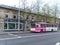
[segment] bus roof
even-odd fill
[[[31,22],[34,24],[47,24],[49,23],[43,22]]]
[[[59,23],[49,23],[49,25],[57,25]]]
[[[58,23],[54,23],[44,22],[35,21],[31,23],[34,24],[47,24],[52,25],[56,25]]]

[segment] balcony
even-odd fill
[[[4,22],[18,22],[18,19],[14,19],[6,18],[5,17]],[[23,23],[24,23],[24,20],[21,19],[20,22]]]

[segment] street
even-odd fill
[[[52,32],[40,33],[25,33],[27,34],[21,33],[23,34],[18,33],[14,34],[16,33],[9,34],[6,34],[0,35],[0,45],[54,45],[58,42],[60,42],[60,31],[56,31],[58,32]]]

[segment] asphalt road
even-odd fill
[[[8,34],[0,35],[0,45],[54,45],[58,42],[60,42],[60,32],[50,32],[46,33],[31,33],[21,34],[17,33],[19,34]]]

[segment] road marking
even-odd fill
[[[23,37],[20,36],[18,37],[8,38],[4,38],[0,39],[0,41],[3,40],[7,40],[18,39]]]
[[[17,35],[16,35],[8,33],[8,35],[13,36],[19,36]]]
[[[60,42],[58,42],[54,45],[60,45]]]
[[[7,40],[18,39],[29,38],[33,37],[44,36],[54,35],[55,33],[54,34],[50,33],[51,34],[45,34],[37,35],[25,36],[20,36],[12,34],[10,34],[8,35],[15,36],[17,37],[8,38],[4,38],[0,39],[1,40]],[[57,33],[57,34],[60,34],[60,33]]]

